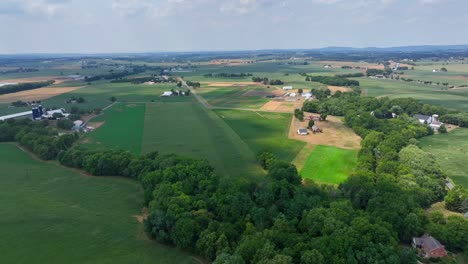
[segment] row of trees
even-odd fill
[[[255,82],[263,83],[265,85],[283,85],[284,83],[284,82],[278,79],[274,80],[270,80],[266,77],[252,77],[252,81]]]
[[[209,74],[205,74],[204,77],[215,77],[232,78],[241,78],[248,77],[252,76],[252,73],[207,73]]]
[[[200,82],[187,81],[186,84],[191,87],[196,88],[200,88],[201,86]]]
[[[51,85],[56,81],[53,80],[48,80],[50,81],[35,82],[21,83],[9,85],[7,85],[0,87],[0,95],[3,94],[13,93],[21,91],[31,90],[40,88],[45,87]]]
[[[359,86],[359,81],[347,79],[342,77],[336,76],[307,76],[305,80],[310,81],[322,83],[327,85],[340,86]]]

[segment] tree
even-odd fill
[[[322,113],[320,114],[320,118],[322,121],[326,121],[328,114],[326,113]]]
[[[312,128],[315,124],[315,121],[314,120],[310,120],[308,123],[308,128]]]
[[[57,127],[65,130],[70,130],[74,125],[73,121],[72,121],[68,119],[61,119],[57,121]]]
[[[468,211],[468,190],[464,189],[463,187],[457,186],[451,190],[449,191],[447,196],[445,198],[445,204],[447,209],[453,211],[457,212],[464,213]]]
[[[299,88],[298,91],[299,94],[302,94],[303,93],[303,89],[301,88]]]
[[[52,117],[55,119],[63,118],[64,117],[63,114],[59,113],[53,113]]]
[[[448,68],[443,67],[440,69],[440,71],[445,72],[449,71],[446,69]]]
[[[85,101],[86,100],[82,97],[78,97],[80,98],[77,98],[77,103],[84,103]]]
[[[108,99],[112,102],[118,101],[117,100],[117,98],[113,96]]]
[[[446,134],[447,133],[447,129],[445,125],[443,123],[438,130],[441,134]]]

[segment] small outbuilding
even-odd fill
[[[173,92],[171,91],[166,91],[160,96],[164,97],[168,97],[173,95]]]
[[[283,90],[292,90],[293,88],[293,86],[285,86],[284,85]]]
[[[299,128],[301,129],[298,129],[297,133],[300,135],[308,135],[309,134],[308,130],[304,128]]]
[[[321,133],[322,131],[317,125],[313,125],[311,128],[311,130],[312,130],[314,134],[317,133]]]
[[[426,258],[439,258],[447,256],[447,253],[444,246],[436,239],[433,237],[428,235],[424,235],[421,237],[414,237],[412,243],[414,248],[418,249],[420,255]]]

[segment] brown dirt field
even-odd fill
[[[97,129],[102,126],[105,122],[106,121],[101,121],[103,122],[91,122],[87,123],[87,126],[93,127],[93,128]]]
[[[379,65],[370,63],[362,62],[350,62],[332,61],[319,61],[318,63],[325,65],[332,65],[332,67],[335,67],[340,68],[341,66],[345,66],[345,65],[353,67],[366,67],[376,69],[384,69],[384,65]]]
[[[353,90],[350,88],[346,87],[332,86],[328,86],[328,89],[332,91],[331,92],[335,93],[337,91],[346,92],[350,92]]]
[[[304,136],[296,134],[298,129],[307,127],[308,120],[301,122],[294,118],[293,119],[290,128],[289,134],[289,138],[290,138],[306,142],[309,144],[318,145],[326,145],[333,146],[346,149],[360,149],[360,143],[362,139],[357,135],[350,128],[346,127],[340,119],[336,117],[332,116],[328,116],[327,121],[317,122],[316,121],[316,125],[320,127],[323,131],[323,133],[311,134]],[[311,113],[305,113],[305,116],[309,116]]]
[[[243,94],[243,96],[262,96],[262,97],[271,95],[280,96],[281,96],[285,93],[281,90],[275,89],[270,89],[266,90],[250,90]]]
[[[47,88],[42,88],[24,91],[8,94],[0,95],[0,103],[8,103],[20,100],[25,101],[31,101],[42,100],[58,95],[70,92],[78,89],[83,87],[69,87],[53,88],[49,88],[45,87]]]
[[[450,76],[449,78],[451,79],[462,80],[468,80],[468,76]]]
[[[294,102],[280,101],[276,101],[274,100],[267,103],[260,108],[260,110],[270,111],[287,112],[291,112],[291,113],[297,108],[301,108],[303,103],[302,99]]]
[[[16,83],[35,82],[46,81],[51,80],[55,80],[55,83],[53,84],[59,84],[67,80],[68,79],[60,79],[60,77],[58,76],[41,76],[37,77],[20,78],[16,79],[4,79],[6,80],[0,79],[0,82]]]

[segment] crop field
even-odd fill
[[[68,93],[58,95],[42,101],[42,105],[45,107],[57,107],[64,108],[67,110],[74,106],[83,109],[87,109],[104,108],[110,104],[109,98],[113,96],[120,102],[143,102],[186,101],[190,99],[179,97],[164,98],[159,96],[165,91],[178,88],[173,84],[164,84],[148,85],[142,84],[138,85],[129,83],[113,83],[99,82]],[[0,115],[13,113],[30,110],[30,107],[12,108],[8,108],[8,104],[0,104]],[[68,104],[65,102],[74,96],[77,97],[82,97],[85,99],[85,103],[75,104]]]
[[[287,138],[292,115],[290,114],[260,112],[231,110],[215,110],[215,113],[221,118],[247,143],[254,153],[264,150],[272,151],[279,159],[291,162],[305,145],[305,143]]]
[[[301,176],[304,178],[311,179],[317,182],[332,184],[338,184],[346,180],[346,179],[351,173],[357,165],[357,150],[352,150],[342,149],[330,146],[316,145],[306,160],[304,166],[300,171]]]
[[[420,145],[424,150],[433,154],[442,168],[455,183],[467,188],[468,188],[468,177],[467,173],[468,169],[468,129],[464,128],[458,128],[447,134],[439,134],[422,138],[420,141]]]
[[[2,214],[0,221],[0,250],[2,263],[156,263],[197,263],[187,254],[178,250],[157,244],[146,237],[141,223],[137,220],[143,200],[143,195],[138,183],[121,178],[105,177],[89,177],[72,170],[61,167],[53,163],[36,161],[12,144],[0,144],[0,166],[5,173],[0,173],[0,210]]]
[[[197,89],[197,93],[207,100],[208,103],[213,106],[229,107],[246,108],[257,109],[261,107],[270,100],[264,97],[269,94],[273,94],[274,88],[268,88],[261,86],[245,86],[241,87],[237,86],[231,87],[206,87]]]
[[[141,152],[142,138],[144,124],[145,108],[145,104],[118,103],[107,110],[103,115],[97,117],[92,120],[93,122],[104,123],[97,129],[87,134],[83,141],[84,141],[86,147],[99,149],[100,148],[113,148],[129,150],[133,153],[138,154]]]
[[[146,104],[145,123],[143,132],[142,151],[144,153],[156,150],[165,154],[175,153],[179,155],[195,158],[202,158],[207,159],[220,175],[228,175],[235,177],[246,175],[260,175],[263,173],[255,161],[255,155],[246,144],[223,120],[210,110],[206,110],[197,102],[193,101],[191,102],[180,102],[168,103],[162,102]]]
[[[387,96],[391,98],[404,97],[412,97],[416,99],[420,99],[422,102],[462,110],[468,110],[468,104],[466,103],[468,99],[468,89],[457,89],[441,90],[441,86],[427,85],[390,80],[382,80],[363,78],[357,78],[361,85],[361,87],[365,92],[367,96],[372,96],[376,97],[383,96]]]

